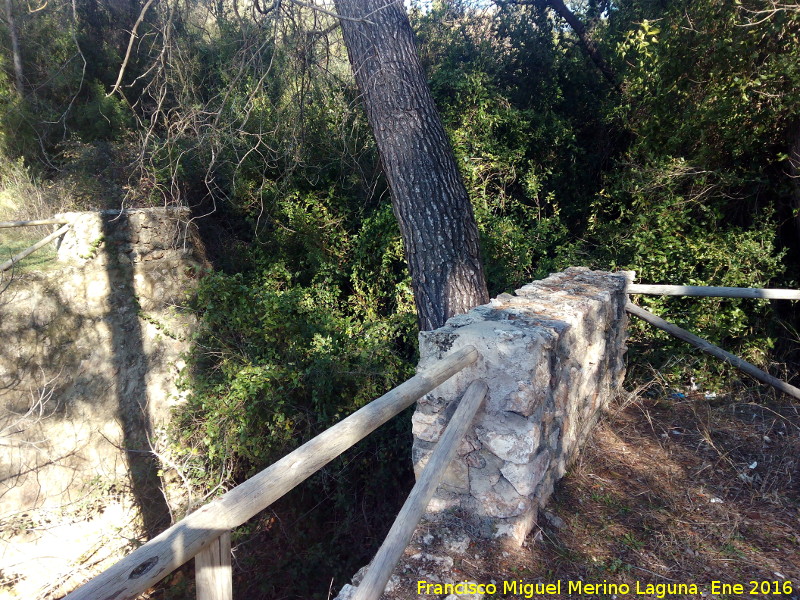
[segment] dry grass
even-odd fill
[[[27,168],[20,162],[4,160],[0,166],[0,221],[10,221],[48,218],[61,211],[67,202],[60,191],[36,181]],[[53,226],[38,226],[0,229],[0,263],[4,262],[32,245],[53,231]],[[27,271],[53,268],[56,251],[55,242],[38,250],[15,265],[13,270],[14,274]],[[3,277],[9,277],[8,272]]]
[[[541,517],[527,547],[514,552],[493,550],[476,565],[463,565],[464,577],[477,581],[521,579],[530,583],[563,581],[563,591],[569,581],[626,584],[632,587],[629,595],[597,594],[593,598],[641,598],[657,596],[636,593],[637,581],[642,589],[648,584],[696,584],[701,598],[767,597],[766,593],[750,594],[750,580],[776,582],[782,591],[784,581],[792,581],[792,592],[771,597],[800,599],[800,416],[797,405],[777,398],[757,398],[743,390],[738,395],[707,399],[701,394],[675,400],[656,396],[638,396],[617,406],[595,431],[580,459],[556,489],[546,517]],[[744,593],[711,593],[711,581],[744,584]],[[565,595],[535,595],[540,598],[569,597]]]

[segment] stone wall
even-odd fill
[[[463,575],[453,566],[470,548],[470,559],[491,564],[493,552],[488,541],[500,537],[516,545],[522,544],[554,489],[624,377],[626,326],[626,275],[572,268],[518,289],[515,296],[505,294],[463,315],[452,317],[441,329],[420,333],[420,370],[468,344],[478,348],[479,360],[419,400],[413,418],[413,463],[418,476],[471,381],[483,378],[490,391],[448,469],[410,543],[394,571],[382,599],[389,600],[416,598],[418,580],[440,583],[459,583]],[[362,569],[341,591],[336,600],[351,599],[366,569]]]
[[[626,276],[572,268],[519,289],[516,296],[504,295],[463,315],[451,318],[442,329],[420,333],[420,369],[464,345],[475,345],[482,358],[419,401],[413,419],[413,461],[417,473],[424,465],[469,382],[481,377],[489,386],[489,394],[428,509],[436,512],[459,506],[475,518],[486,535],[507,535],[520,544],[535,522],[538,508],[545,504],[582,442],[624,376]]]
[[[72,226],[58,247],[58,261],[50,271],[17,274],[0,296],[0,428],[4,447],[0,462],[0,588],[7,588],[11,597],[44,598],[62,593],[86,576],[82,561],[99,570],[145,532],[152,532],[169,523],[170,511],[162,491],[164,485],[152,447],[158,447],[158,434],[178,396],[175,385],[192,326],[191,316],[181,308],[206,262],[188,211],[172,209],[136,210],[60,214]]]
[[[93,212],[72,212],[59,214],[55,216],[69,223],[71,227],[58,245],[58,257],[60,261],[77,265],[91,265],[95,267],[111,264],[116,266],[135,264],[146,265],[161,260],[161,265],[179,263],[199,263],[203,261],[202,246],[188,209],[178,208],[160,208],[156,209],[109,210]]]

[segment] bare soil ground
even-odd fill
[[[526,546],[518,550],[478,548],[455,565],[466,580],[499,583],[496,598],[561,598],[566,597],[623,598],[800,598],[800,411],[798,405],[782,399],[757,397],[744,390],[736,394],[707,399],[704,395],[639,395],[618,404],[596,429],[577,463],[561,482]],[[544,589],[502,593],[504,580],[561,585],[560,593],[549,593]],[[627,584],[628,594],[610,586],[568,594],[570,581],[594,584]],[[672,586],[696,584],[697,592]]]

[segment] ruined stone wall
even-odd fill
[[[11,597],[45,598],[65,591],[87,574],[76,567],[83,561],[99,569],[145,530],[151,532],[168,523],[170,517],[157,461],[151,451],[178,395],[175,384],[192,326],[191,316],[181,308],[206,262],[187,210],[169,209],[133,210],[59,214],[73,226],[58,245],[58,260],[48,271],[17,274],[0,296],[0,425],[3,447],[0,462],[0,589],[6,588]]]
[[[517,290],[516,296],[503,295],[486,305],[450,319],[443,328],[420,334],[420,369],[464,345],[474,345],[481,355],[478,361],[420,400],[413,418],[413,461],[417,473],[425,464],[465,389],[474,379],[481,378],[488,384],[489,394],[428,509],[435,512],[457,507],[473,517],[486,536],[507,535],[520,544],[535,522],[538,509],[544,505],[581,444],[624,377],[626,276],[574,267]]]

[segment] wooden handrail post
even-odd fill
[[[207,547],[199,552],[195,557],[196,587],[196,600],[232,600],[233,596],[232,587],[231,546],[231,532],[227,531],[217,538]]]
[[[384,591],[393,570],[412,537],[413,533],[445,471],[452,459],[460,442],[482,403],[488,390],[487,386],[483,381],[477,380],[470,385],[428,461],[421,475],[404,504],[384,542],[373,560],[369,569],[354,595],[353,600],[377,600]]]
[[[61,245],[64,239],[64,235],[59,235],[54,241],[54,246],[57,254],[60,249]],[[59,230],[58,224],[54,224],[52,229],[54,233]]]

